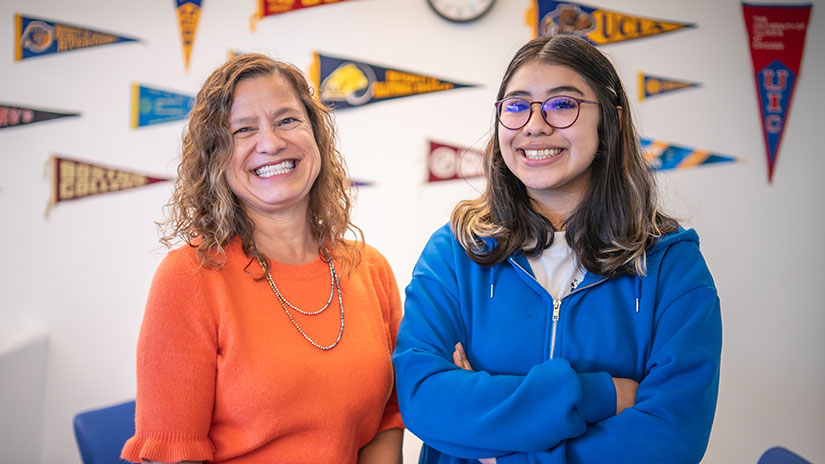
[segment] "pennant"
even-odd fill
[[[165,91],[136,84],[132,84],[132,112],[131,127],[134,128],[182,120],[186,118],[194,103],[194,97]]]
[[[176,7],[178,20],[181,34],[181,39],[183,48],[185,69],[188,73],[192,48],[194,41],[199,19],[202,0],[176,0]]]
[[[64,52],[79,49],[125,42],[136,42],[138,39],[121,36],[57,22],[15,14],[15,61],[44,55]]]
[[[363,181],[354,179],[350,179],[350,186],[353,187],[366,187],[371,186],[375,183],[368,181]]]
[[[638,72],[639,82],[639,101],[643,101],[647,98],[683,89],[701,87],[701,84],[693,82],[673,79],[664,77],[649,75],[642,72]]]
[[[66,117],[80,116],[80,113],[62,113],[8,105],[0,103],[0,129],[2,129],[19,126]]]
[[[171,180],[170,178],[153,177],[133,172],[99,165],[59,156],[52,156],[50,160],[52,176],[52,191],[49,208],[63,201],[73,200],[111,192],[120,191]]]
[[[483,153],[477,150],[461,148],[454,146],[432,141],[429,141],[429,153],[427,158],[428,176],[428,182],[435,182],[459,179],[464,179],[483,176]]]
[[[275,15],[301,9],[343,2],[349,0],[257,0],[258,11],[253,15],[250,21],[250,27],[254,32],[256,22],[267,16]]]
[[[387,68],[349,59],[323,55],[316,52],[309,74],[318,92],[319,98],[323,103],[337,109],[351,108],[380,101],[428,93],[476,86],[440,80],[436,78],[400,70]]]
[[[768,180],[771,182],[786,121],[790,111],[795,85],[798,80],[811,8],[811,4],[797,5],[781,5],[749,4],[743,3],[742,7],[749,39],[757,95],[759,103],[768,167]]]
[[[527,12],[527,24],[533,28],[534,37],[567,33],[580,35],[595,45],[602,45],[657,35],[695,26],[696,24],[669,21],[648,18],[592,7],[577,3],[545,0],[535,0]]]
[[[684,147],[657,140],[641,138],[640,141],[645,159],[652,168],[657,171],[690,169],[702,165],[718,164],[723,163],[739,162],[738,158],[713,153],[703,150]]]

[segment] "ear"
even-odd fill
[[[620,130],[621,132],[622,126],[622,113],[623,109],[622,106],[616,106],[618,119],[619,120]]]

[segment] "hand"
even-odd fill
[[[458,342],[455,346],[455,350],[452,355],[453,360],[455,365],[463,369],[473,371],[472,367],[467,358],[462,343]],[[479,459],[481,464],[497,464],[496,457],[492,457],[486,458]]]
[[[473,370],[468,360],[464,351],[462,343],[458,342],[455,346],[455,350],[452,355],[454,364],[461,368],[465,370]]]
[[[617,409],[616,414],[621,413],[624,409],[632,407],[635,403],[636,393],[639,384],[631,379],[623,378],[615,378],[614,376],[613,380],[616,392],[616,401]]]

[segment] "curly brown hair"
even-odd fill
[[[525,64],[536,61],[569,67],[581,76],[596,93],[601,111],[598,132],[600,143],[595,157],[590,167],[590,182],[583,198],[565,223],[566,239],[584,268],[593,273],[609,276],[620,274],[644,275],[646,271],[646,253],[660,236],[678,228],[678,222],[659,208],[654,175],[644,159],[635,129],[627,96],[616,70],[606,56],[582,38],[572,35],[541,36],[528,42],[518,51],[508,66],[497,95],[497,101],[502,98],[513,75]],[[495,123],[493,134],[485,149],[484,168],[487,184],[486,189],[478,199],[461,201],[451,213],[451,227],[470,258],[482,265],[496,265],[519,250],[534,258],[552,244],[554,228],[548,219],[534,209],[525,186],[509,169],[504,162],[499,144],[498,123]],[[495,238],[497,244],[489,250],[481,237]]]
[[[253,238],[254,224],[229,186],[225,176],[233,151],[234,144],[229,125],[229,117],[236,86],[242,80],[261,76],[276,75],[285,79],[306,110],[321,157],[320,172],[311,189],[307,219],[314,237],[350,271],[360,262],[360,248],[363,243],[363,232],[350,221],[354,198],[344,159],[335,145],[335,129],[330,110],[313,97],[313,91],[302,72],[290,64],[277,61],[265,55],[252,53],[233,57],[211,73],[196,96],[182,140],[182,154],[173,194],[165,209],[167,218],[158,224],[161,231],[161,242],[169,248],[181,240],[196,248],[198,259],[206,269],[220,269],[225,261],[224,247],[236,238],[240,240],[243,250],[251,259],[262,258],[268,264],[267,257],[258,251]],[[343,238],[349,230],[356,239],[352,241]]]

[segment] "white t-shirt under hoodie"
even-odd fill
[[[584,270],[580,269],[577,257],[566,241],[565,232],[554,232],[554,239],[552,245],[543,251],[539,258],[528,258],[536,279],[550,294],[555,299],[562,299],[572,291],[584,276]]]

